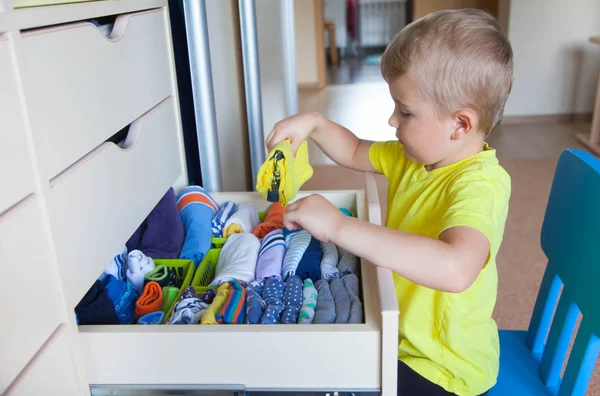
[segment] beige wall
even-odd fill
[[[514,50],[514,81],[513,90],[506,107],[505,115],[510,116],[586,113],[592,112],[600,65],[600,46],[588,43],[588,36],[600,34],[600,2],[593,0],[546,0],[542,2],[535,0],[512,0],[510,6],[509,35]]]
[[[223,187],[224,191],[247,191],[251,184],[245,105],[245,96],[243,77],[241,66],[241,55],[239,41],[239,30],[237,10],[237,0],[210,0],[206,2],[213,80],[219,147]]]
[[[447,9],[472,8],[483,9],[495,15],[497,15],[498,8],[497,7],[498,0],[414,0],[414,10],[413,17],[416,19],[438,10]]]
[[[319,83],[319,72],[317,54],[317,42],[315,22],[315,6],[316,2],[312,0],[294,0],[294,7],[295,30],[296,38],[296,57],[297,81],[299,86],[317,86]]]

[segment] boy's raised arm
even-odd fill
[[[339,165],[358,171],[375,171],[369,159],[369,148],[373,142],[358,139],[351,131],[317,113],[302,113],[283,120],[277,123],[273,130],[267,138],[266,143],[269,150],[283,140],[287,139],[291,141],[292,149],[294,154],[301,143],[309,137],[321,148],[326,155]]]

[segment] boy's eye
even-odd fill
[[[400,111],[400,113],[403,117],[407,117],[411,115],[410,113],[404,111]]]

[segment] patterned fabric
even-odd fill
[[[121,251],[114,257],[101,275],[99,280],[103,280],[108,274],[113,275],[116,279],[124,281],[126,280],[126,271],[127,267],[126,263],[128,251],[126,247],[123,247]]]
[[[149,282],[156,282],[162,287],[170,286],[180,288],[183,282],[183,267],[170,267],[163,265],[158,265],[152,271],[145,275],[144,282],[146,285]]]
[[[228,298],[216,317],[218,323],[229,324],[241,324],[245,323],[246,303],[246,290],[245,283],[239,280],[229,282],[229,291]]]
[[[298,265],[312,238],[310,234],[305,229],[292,231],[284,229],[286,251],[283,263],[282,275],[285,280],[290,276],[295,275]]]
[[[282,324],[296,324],[297,322],[302,304],[302,297],[303,285],[301,279],[296,276],[290,276],[287,281],[283,297],[283,302],[284,308],[281,321]]]
[[[246,290],[247,291],[246,302],[246,324],[255,324],[259,323],[262,316],[265,310],[266,304],[262,296],[264,285],[263,280],[255,280],[250,282]]]
[[[223,236],[224,227],[227,221],[233,214],[237,209],[237,205],[232,202],[225,202],[221,207],[219,211],[215,217],[212,221],[212,227],[213,235],[218,238],[222,238]]]
[[[261,324],[273,324],[280,323],[280,318],[284,307],[283,304],[283,298],[284,290],[286,285],[280,277],[273,277],[268,279],[267,278],[263,292],[263,298],[266,304],[265,312],[261,319]]]
[[[303,284],[302,299],[302,305],[299,316],[298,321],[299,324],[311,324],[313,321],[315,315],[315,311],[318,297],[318,293],[312,280],[310,279],[306,279]]]
[[[134,318],[135,304],[140,295],[131,284],[119,280],[109,274],[103,281],[103,286],[107,289],[108,294],[114,305],[115,311],[119,319],[119,324],[134,324]]]
[[[275,230],[265,236],[261,242],[256,269],[256,279],[265,280],[268,278],[275,276],[280,277],[282,276],[282,268],[285,251],[285,241],[282,230]]]

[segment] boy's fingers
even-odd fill
[[[291,213],[287,211],[283,218],[283,222],[286,229],[293,230],[299,228],[297,221],[298,215],[297,217],[297,212],[293,211]]]

